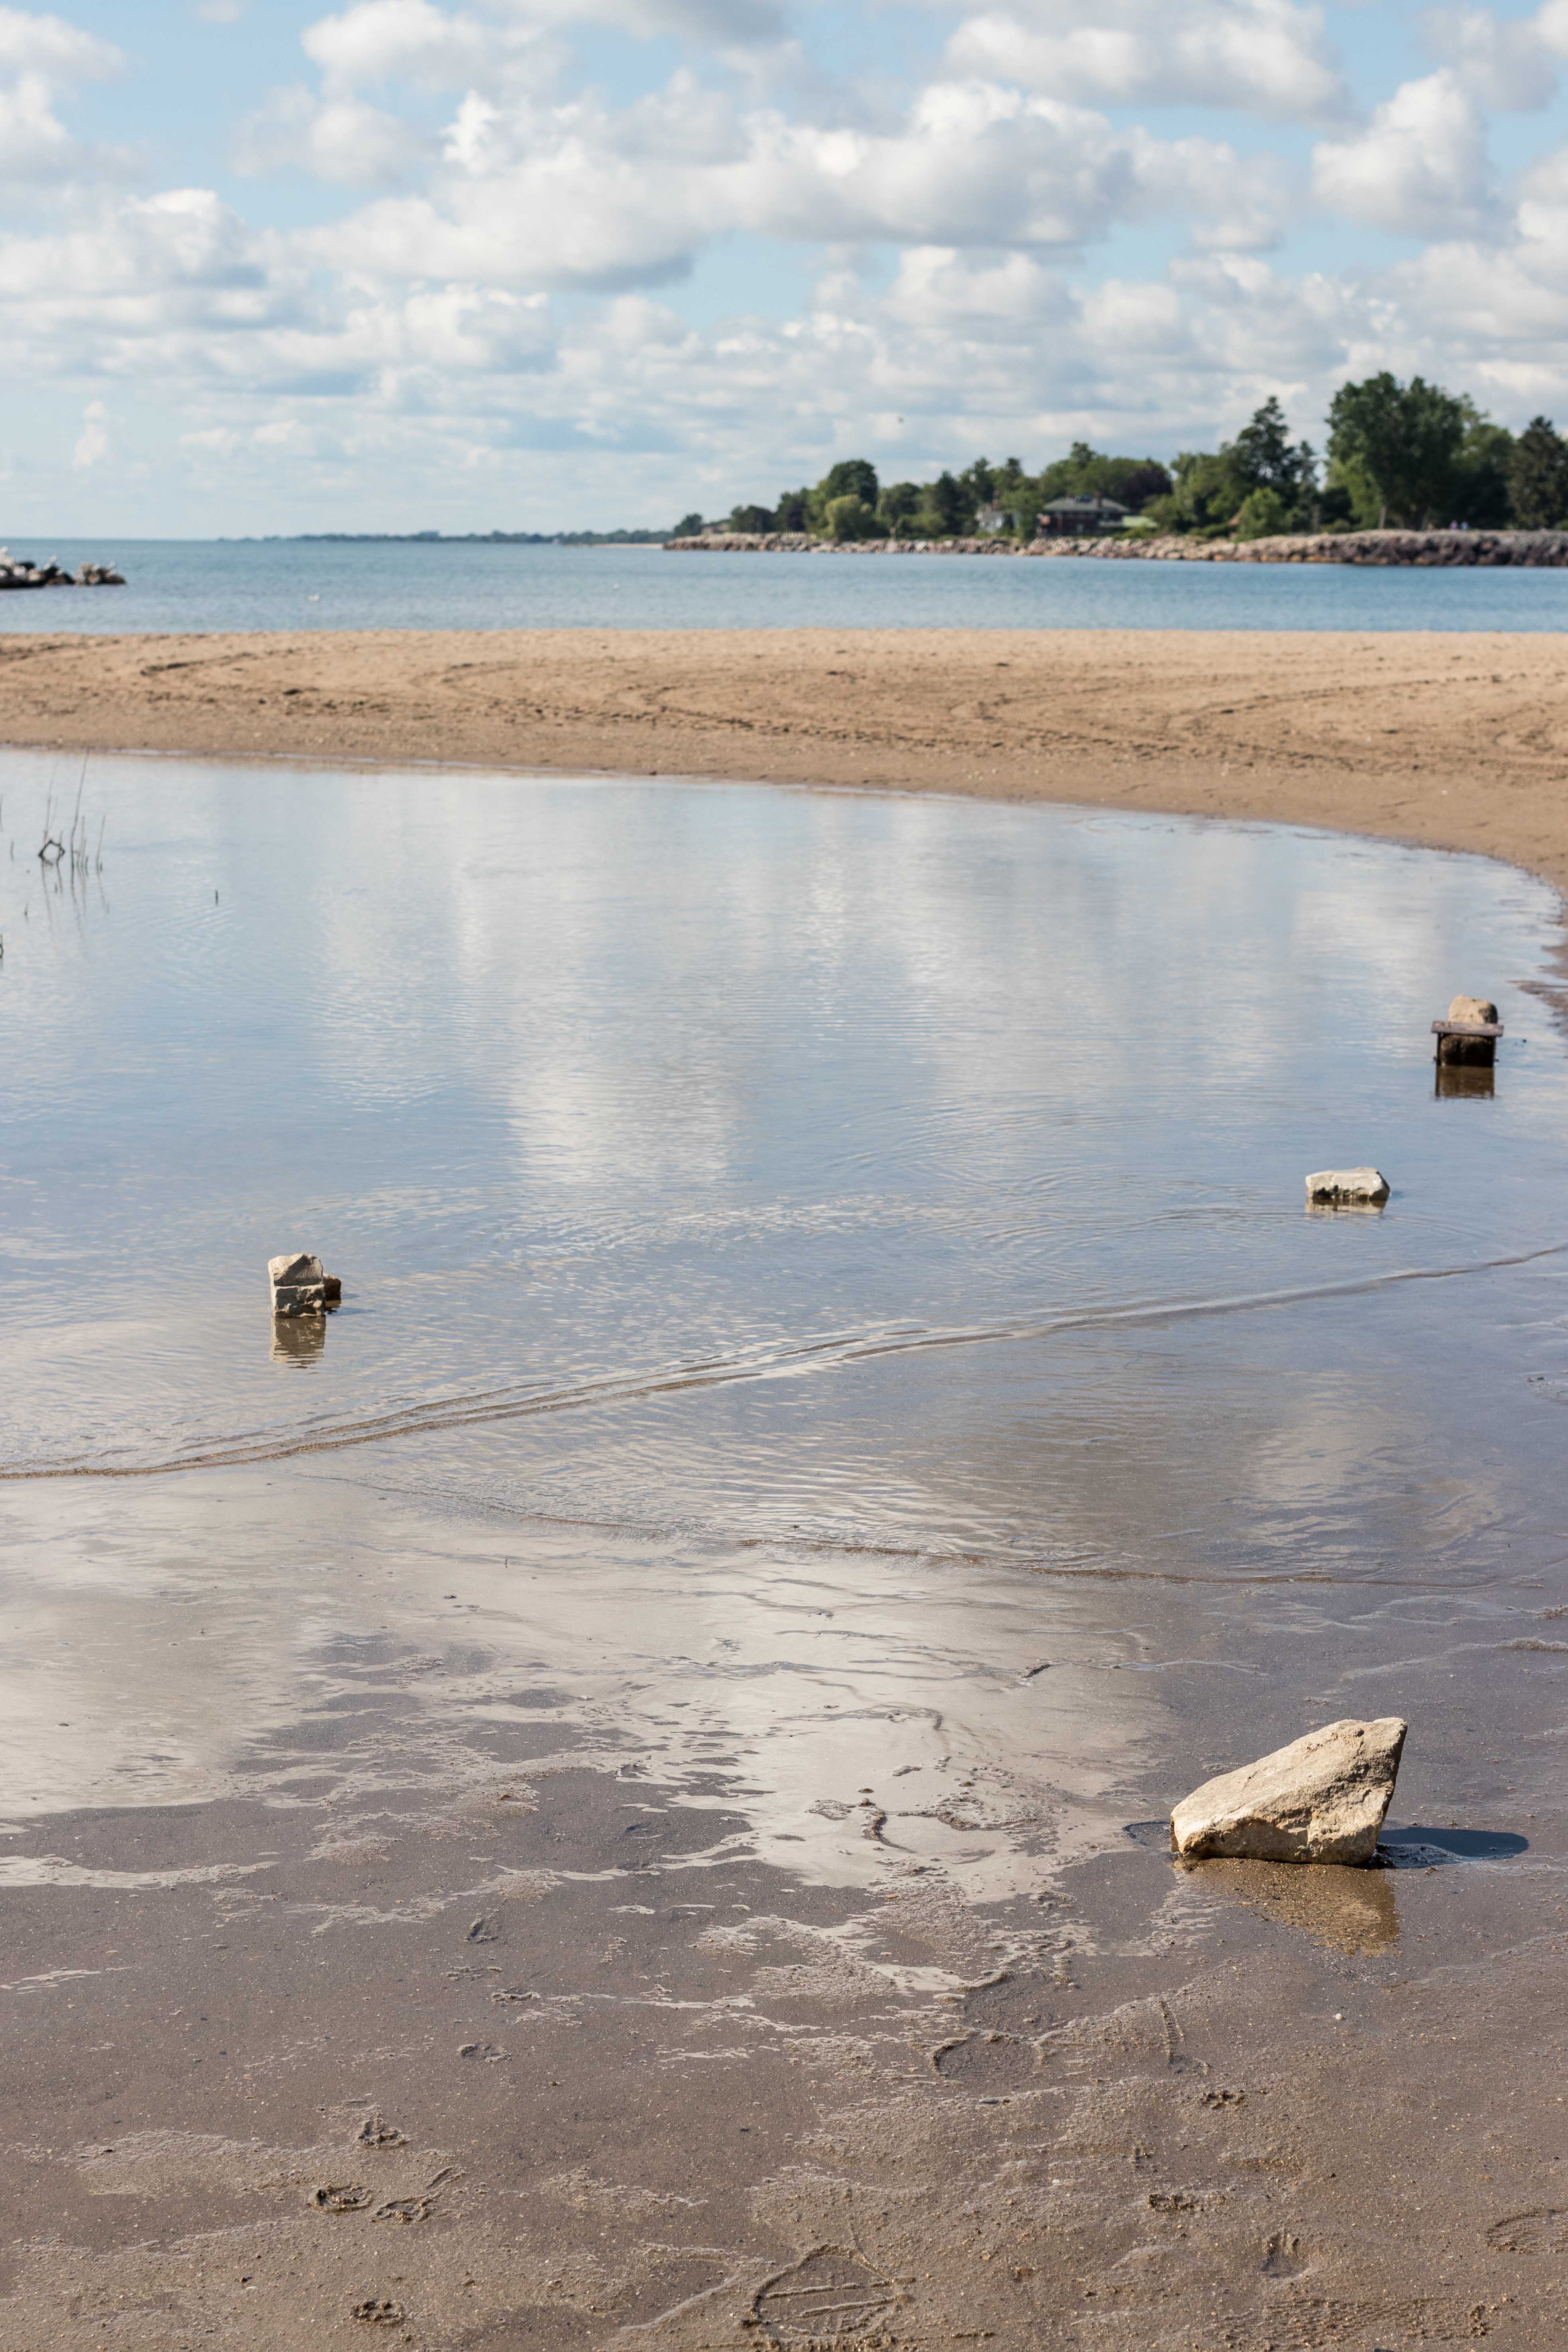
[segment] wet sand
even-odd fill
[[[1568,655],[1558,636],[1490,634],[904,631],[604,632],[585,630],[488,634],[394,632],[283,635],[0,638],[0,741],[72,749],[121,749],[673,774],[1081,803],[1312,824],[1498,856],[1568,888]]]
[[[195,1687],[218,1604],[256,1608],[276,1561],[297,1561],[317,1703],[255,1736],[216,1798],[194,1769],[190,1804],[80,1801],[15,1822],[4,1837],[7,2252],[0,2266],[4,2352],[412,2345],[421,2352],[742,2352],[747,2345],[1037,2352],[1400,2352],[1428,2343],[1556,2347],[1568,2333],[1568,2111],[1562,2084],[1562,1629],[1544,1520],[1509,1597],[1532,1746],[1508,1753],[1462,1687],[1442,1736],[1414,1742],[1398,1816],[1460,1842],[1379,1874],[1172,1866],[1159,1815],[1217,1759],[1203,1722],[1138,1752],[1118,1662],[1189,1657],[1200,1623],[1184,1583],[1096,1586],[1035,1689],[1103,1723],[1114,1788],[1037,1787],[977,1769],[934,1710],[928,1751],[893,1744],[876,1708],[837,1748],[813,1726],[799,1871],[754,1848],[754,1757],[719,1716],[679,1756],[588,1681],[592,1643],[642,1669],[630,1611],[609,1592],[561,1638],[582,1563],[619,1544],[633,1584],[645,1566],[626,1534],[531,1527],[427,1465],[387,1452],[349,1473],[281,1462],[118,1486],[39,1485],[6,1492],[8,1538],[40,1557],[143,1561]],[[1119,640],[1134,677],[1118,686],[1109,641],[931,639],[725,644],[564,637],[468,643],[499,684],[390,637],[279,647],[56,643],[31,675],[6,647],[0,730],[9,740],[772,777],[1270,815],[1481,849],[1568,877],[1568,831],[1552,767],[1563,702],[1550,642],[1357,639],[1381,671],[1349,727],[1331,640]],[[1293,1685],[1317,1692],[1364,1660],[1375,1597],[1346,1592],[1291,1657]],[[803,1616],[845,1608],[873,1581],[854,1552],[814,1543],[795,1559]],[[1215,1598],[1204,1638],[1260,1668],[1288,1650],[1289,1591],[1260,1621]],[[1458,1400],[1501,1496],[1513,1400]],[[1259,740],[1272,695],[1289,752],[1238,753],[1244,655]],[[1170,717],[1160,665],[1199,644],[1207,669]],[[996,662],[1038,665],[1005,724],[985,696]],[[1446,1641],[1415,1616],[1378,1633],[1382,1660]],[[1495,1503],[1479,1475],[1453,1540],[1468,1555]],[[396,1564],[396,1610],[332,1601]],[[987,1880],[993,1853],[1034,1857],[1023,1895]],[[1414,1494],[1456,1486],[1454,1460],[1407,1465]],[[977,1642],[954,1680],[1030,1663]],[[172,1706],[157,1764],[177,1770],[180,1710]],[[973,735],[955,761],[953,669]],[[769,700],[735,667],[742,645],[763,668]],[[139,1661],[150,1688],[179,1688],[168,1664]],[[545,1591],[518,1589],[531,1548]],[[860,686],[852,712],[811,713]]]

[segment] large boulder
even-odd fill
[[[1216,1857],[1357,1865],[1371,1863],[1393,1794],[1407,1725],[1393,1717],[1370,1720],[1343,1719],[1312,1732],[1248,1765],[1210,1780],[1182,1801],[1171,1814],[1172,1850],[1185,1860]]]

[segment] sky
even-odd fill
[[[775,497],[847,456],[869,456],[883,478],[925,478],[981,454],[1040,466],[1079,439],[1135,456],[1215,446],[1271,394],[1315,445],[1335,386],[1382,367],[1435,377],[1516,428],[1542,411],[1568,426],[1568,5],[1297,5],[1297,0],[389,0],[322,10],[307,0],[82,0],[56,11],[0,4],[0,538],[648,526]]]

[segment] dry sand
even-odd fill
[[[1065,801],[1307,824],[1500,856],[1568,888],[1568,651],[1556,635],[805,630],[711,632],[563,630],[523,633],[393,632],[110,638],[74,635],[0,639],[0,740],[13,744],[691,775]]]

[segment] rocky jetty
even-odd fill
[[[1248,1858],[1285,1863],[1363,1865],[1372,1863],[1394,1787],[1407,1727],[1399,1717],[1367,1720],[1342,1719],[1307,1735],[1247,1766],[1208,1780],[1176,1805],[1171,1816],[1172,1851],[1187,1861],[1211,1857]]]
[[[8,550],[0,548],[0,591],[79,586],[126,585],[123,575],[112,566],[85,562],[76,573],[52,561],[41,565],[26,558],[11,558]]]
[[[1064,538],[1035,542],[1027,551],[1058,557],[1218,562],[1331,563],[1387,567],[1512,566],[1558,568],[1568,565],[1568,531],[1387,530],[1268,536],[1249,541],[1202,541],[1168,534],[1140,534],[1081,540]]]
[[[1119,533],[1098,537],[1048,536],[1023,543],[1002,537],[921,541],[884,539],[831,542],[804,532],[714,533],[667,541],[666,551],[715,553],[782,552],[845,555],[971,554],[1093,560],[1278,563],[1330,563],[1388,567],[1504,566],[1554,569],[1568,566],[1568,531],[1391,530],[1281,535],[1247,541],[1209,541],[1162,533]]]

